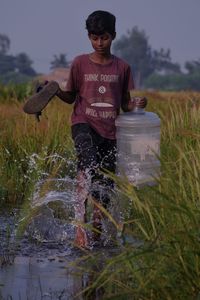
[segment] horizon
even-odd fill
[[[123,2],[119,0],[104,0],[93,2],[90,0],[76,0],[70,1],[60,0],[59,5],[52,0],[47,0],[30,2],[26,0],[0,0],[1,9],[0,12],[0,33],[8,36],[11,42],[9,54],[15,55],[24,52],[28,55],[33,62],[33,68],[39,73],[46,73],[50,71],[50,63],[53,59],[54,55],[65,54],[68,61],[72,61],[76,55],[90,52],[92,48],[88,39],[85,27],[85,20],[91,12],[98,9],[107,10],[113,13],[116,17],[117,21],[116,26],[117,34],[116,41],[124,34],[135,26],[140,30],[144,30],[149,39],[149,45],[155,50],[166,49],[170,49],[172,61],[180,64],[182,68],[186,61],[199,60],[200,56],[200,41],[196,36],[196,29],[200,27],[200,20],[199,16],[200,4],[197,0],[193,0],[189,4],[187,0],[172,0],[162,3],[158,0],[150,0],[147,4],[146,0],[124,0]]]

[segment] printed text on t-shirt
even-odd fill
[[[105,119],[115,119],[117,115],[116,112],[117,111],[99,111],[95,109],[91,108],[86,108],[86,115],[91,116],[95,118],[99,118],[98,117]]]
[[[109,82],[118,82],[119,78],[119,75],[109,74],[84,74],[84,77],[85,81],[92,81]]]

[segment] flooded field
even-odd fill
[[[92,293],[91,298],[82,292],[88,285],[92,284],[93,277],[95,278],[101,270],[105,257],[112,256],[119,252],[120,248],[106,246],[104,247],[98,247],[92,250],[88,253],[74,247],[72,241],[65,241],[64,243],[52,242],[41,242],[31,241],[25,237],[8,244],[8,241],[2,239],[3,234],[5,238],[5,228],[1,230],[1,245],[0,262],[1,266],[0,271],[0,300],[11,299],[15,300],[28,299],[33,300],[46,299],[102,299],[102,289],[98,289]],[[93,256],[93,261],[97,257],[96,263],[91,265],[88,261],[88,255]],[[0,217],[1,224],[6,224],[10,217]],[[99,254],[103,258],[99,262]]]
[[[56,254],[41,258],[36,256],[29,257],[23,256],[19,256],[15,257],[13,264],[0,270],[1,294],[2,299],[72,299],[76,295],[82,291],[83,287],[82,277],[73,273],[77,272],[69,267],[69,263],[73,261],[73,257],[77,258],[75,254],[64,252],[59,256],[56,250]],[[83,299],[83,297],[81,296],[76,299]]]
[[[90,251],[84,251],[77,248],[73,244],[75,228],[74,221],[74,205],[73,201],[74,197],[74,184],[71,179],[66,178],[62,180],[55,179],[45,183],[45,194],[44,191],[44,182],[38,182],[29,211],[25,211],[20,217],[20,211],[14,210],[0,216],[0,241],[1,245],[0,252],[0,299],[11,299],[15,300],[28,299],[91,299],[83,293],[83,292],[101,269],[105,259],[104,258],[119,252],[120,247],[114,246],[108,236],[112,237],[111,224],[104,224],[104,232],[101,243],[98,247],[92,246]],[[92,299],[101,299],[102,290],[93,292]],[[88,255],[91,256],[96,263],[88,263]],[[24,227],[23,232],[20,232],[20,227]],[[100,255],[104,260],[94,257],[99,257]]]
[[[93,292],[93,298],[90,298],[82,291],[90,285],[97,275],[95,272],[101,272],[101,265],[98,261],[98,266],[94,272],[91,267],[87,266],[84,272],[84,261],[78,264],[79,259],[81,261],[86,254],[76,249],[53,246],[50,247],[38,247],[38,253],[35,253],[30,256],[22,256],[19,254],[9,260],[7,255],[5,258],[5,263],[0,270],[0,299],[33,299],[37,300],[42,299],[101,299],[102,289],[98,289]],[[92,255],[97,255],[99,251],[103,257],[116,254],[117,249],[96,249]]]

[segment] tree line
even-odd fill
[[[135,26],[125,34],[115,41],[113,45],[113,53],[127,61],[130,65],[135,79],[136,88],[143,88],[165,90],[200,90],[200,60],[186,61],[184,67],[185,71],[183,72],[179,64],[172,61],[170,49],[162,49],[156,50],[151,47],[147,36],[144,30],[140,30],[137,26]],[[8,36],[0,33],[0,83],[6,84],[10,82],[18,83],[30,80],[38,75],[32,66],[33,62],[27,54],[23,52],[16,55],[16,56],[9,54],[10,46],[10,40]],[[60,67],[69,67],[70,63],[67,59],[65,54],[54,55],[49,68],[54,69]]]
[[[13,83],[22,83],[31,80],[38,75],[39,75],[36,71],[32,66],[33,62],[27,54],[23,52],[16,55],[16,56],[9,54],[10,46],[11,42],[8,36],[0,33],[0,83],[4,84]],[[58,56],[55,54],[51,63],[51,69],[59,67],[68,67],[69,63],[66,58],[66,54],[61,54]]]
[[[200,90],[200,60],[188,61],[185,62],[184,67],[185,71],[183,72],[179,64],[172,61],[170,49],[166,50],[162,48],[159,50],[154,50],[149,43],[148,38],[144,30],[140,30],[136,27],[133,27],[132,30],[127,31],[127,34],[122,36],[119,40],[116,41],[114,45],[114,53],[128,61],[131,66],[134,76],[137,88],[145,88],[161,90]]]

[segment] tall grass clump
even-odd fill
[[[14,100],[18,102],[23,102],[25,98],[26,98],[32,94],[33,94],[36,85],[37,84],[32,81],[31,81],[27,83],[15,84],[13,84],[11,83],[7,85],[4,85],[0,83],[0,103],[7,103],[7,105],[10,101],[13,102]]]
[[[89,289],[92,293],[95,289],[104,288],[104,299],[199,299],[200,295],[200,183],[200,144],[199,140],[200,134],[200,94],[186,93],[161,93],[155,94],[149,93],[149,107],[158,113],[162,121],[161,150],[161,176],[156,187],[145,187],[138,190],[128,183],[125,179],[115,178],[117,184],[120,191],[120,201],[129,202],[129,213],[124,221],[124,232],[125,242],[120,253],[107,260],[99,274],[97,274]]]
[[[21,103],[15,98],[7,103],[0,103],[0,112],[2,117],[0,121],[1,140],[0,141],[0,202],[1,206],[9,205],[10,206],[20,206],[24,201],[30,197],[33,192],[35,184],[38,180],[46,178],[50,176],[59,176],[72,175],[74,168],[72,162],[74,158],[71,138],[69,133],[70,129],[69,124],[70,108],[61,101],[57,99],[52,100],[48,107],[43,114],[40,122],[37,122],[34,116],[27,115],[23,112]]]

